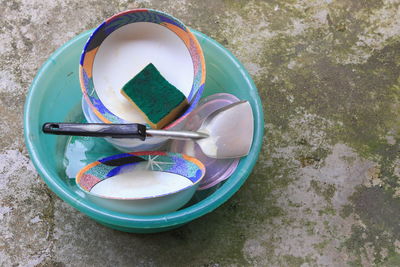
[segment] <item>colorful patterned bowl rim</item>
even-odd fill
[[[76,183],[81,190],[88,194],[107,199],[133,200],[138,199],[154,199],[178,193],[196,185],[202,180],[205,174],[205,167],[200,161],[193,157],[184,154],[158,151],[144,151],[140,152],[123,153],[103,158],[89,164],[80,170],[76,177]],[[124,167],[128,167],[136,165],[141,162],[148,162],[152,171],[156,171],[153,167],[157,166],[161,172],[167,172],[177,174],[190,180],[192,184],[178,190],[171,192],[152,196],[140,197],[113,197],[97,194],[90,191],[95,185],[120,173]],[[167,164],[164,164],[160,161],[155,162],[156,159],[165,160]]]
[[[204,55],[201,47],[198,41],[190,29],[177,19],[163,12],[151,9],[134,9],[118,13],[107,19],[95,29],[86,43],[81,56],[79,68],[80,83],[83,95],[90,107],[99,119],[106,123],[126,123],[126,121],[114,114],[105,107],[99,98],[94,87],[92,72],[93,63],[98,49],[103,41],[114,31],[127,24],[138,22],[150,22],[159,24],[167,28],[176,34],[185,44],[191,56],[194,69],[194,78],[191,90],[188,98],[189,106],[182,116],[163,128],[168,130],[180,123],[196,106],[201,97],[204,87],[206,75]],[[129,19],[122,19],[126,17]]]

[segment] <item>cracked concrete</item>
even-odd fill
[[[0,134],[0,266],[133,266],[400,266],[400,143],[400,2],[395,0],[356,1],[342,0],[271,1],[251,0],[198,1],[190,0],[169,1],[149,0],[76,1],[72,0],[2,0],[0,12],[0,113],[3,119]],[[36,72],[54,50],[74,36],[97,25],[105,18],[120,11],[137,7],[155,8],[172,14],[190,26],[212,37],[229,49],[246,66],[257,85],[265,111],[265,138],[259,160],[252,174],[238,193],[214,212],[178,229],[165,233],[149,235],[126,234],[103,227],[69,206],[52,193],[38,176],[30,161],[23,141],[22,118],[25,96]]]

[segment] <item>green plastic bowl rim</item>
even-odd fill
[[[63,180],[51,178],[51,174],[40,161],[40,157],[33,143],[28,139],[31,132],[29,120],[28,112],[33,104],[31,96],[35,93],[33,89],[42,73],[52,65],[52,58],[57,57],[65,49],[73,44],[75,40],[82,38],[89,32],[93,32],[93,29],[82,33],[73,38],[57,49],[42,66],[38,72],[31,85],[26,99],[24,111],[24,135],[27,148],[31,159],[39,174],[53,192],[57,194],[60,198],[71,205],[78,210],[98,221],[110,225],[131,228],[140,228],[144,229],[155,228],[167,228],[187,223],[212,211],[225,202],[240,188],[249,175],[257,160],[262,144],[264,129],[264,121],[262,108],[253,108],[254,121],[256,126],[253,138],[253,143],[248,157],[255,158],[253,161],[249,160],[245,161],[241,160],[237,169],[234,174],[239,177],[235,179],[229,179],[215,192],[203,200],[187,208],[170,213],[161,215],[143,216],[124,214],[103,209],[89,202],[70,190]],[[258,107],[263,107],[255,85],[247,71],[239,61],[225,48],[217,42],[205,35],[195,30],[191,29],[198,36],[204,39],[209,39],[236,64],[236,66],[244,76],[251,89],[249,93]]]

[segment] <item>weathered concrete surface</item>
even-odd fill
[[[400,266],[400,75],[400,1],[335,1],[329,0],[227,1],[76,1],[60,0],[26,1],[4,0],[0,4],[0,108],[2,120],[0,134],[0,266],[133,266],[269,266]],[[22,118],[24,99],[28,88],[38,68],[55,49],[75,35],[98,24],[104,18],[119,11],[136,7],[151,7],[173,14],[190,26],[207,34],[226,46],[243,62],[254,78],[264,103],[266,136],[260,159],[253,173],[241,190],[227,203],[214,212],[175,231],[151,235],[132,235],[111,230],[99,225],[70,207],[49,191],[37,175],[29,160],[22,138]]]

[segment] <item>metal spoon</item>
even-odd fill
[[[155,136],[181,140],[191,139],[198,143],[204,154],[209,157],[221,159],[242,157],[248,154],[252,144],[254,125],[252,110],[248,101],[239,101],[218,110],[212,113],[206,118],[197,132],[187,131],[176,131],[147,129],[145,125],[133,123],[131,124],[108,124],[94,123],[90,124],[74,123],[45,123],[42,128],[44,133],[60,135],[88,136],[99,137],[126,138],[136,138],[144,141],[148,137]]]

